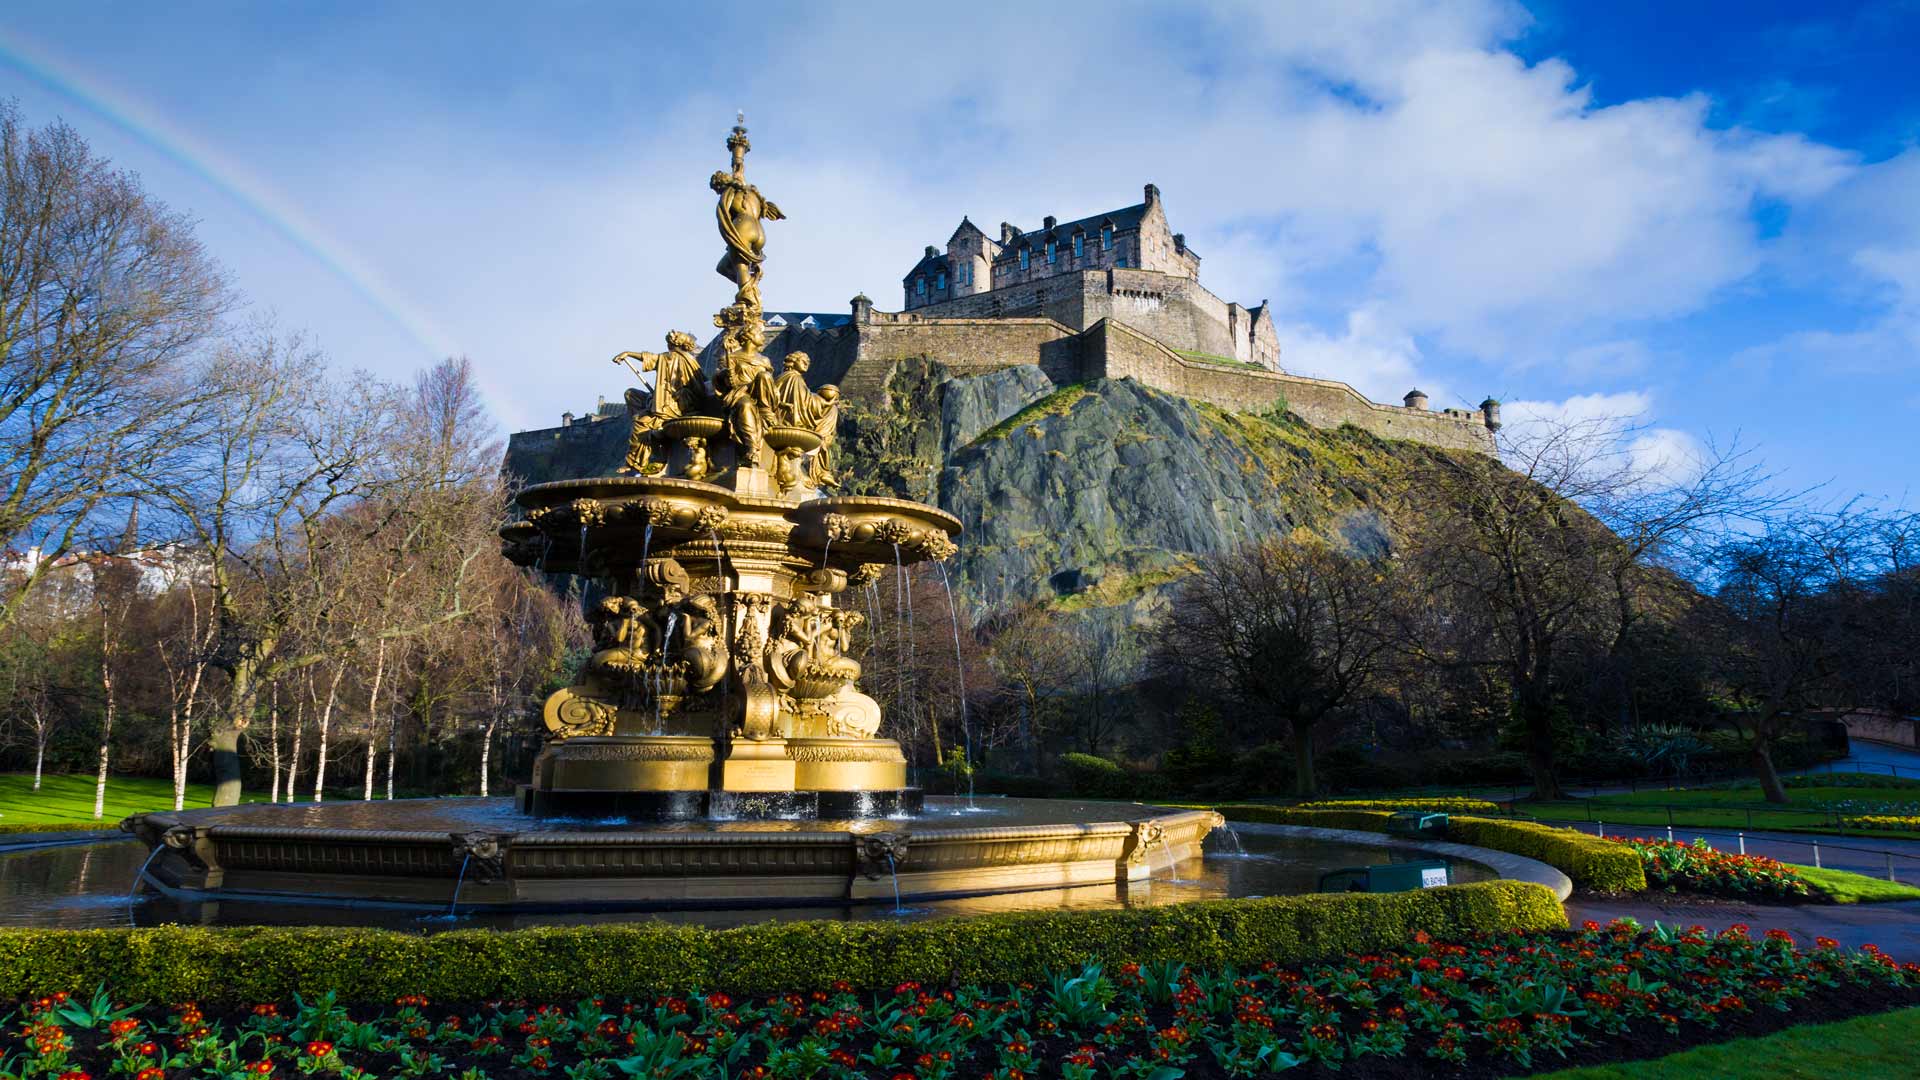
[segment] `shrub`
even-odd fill
[[[11,835],[47,833],[110,831],[117,827],[117,820],[89,820],[82,821],[15,823],[0,824],[0,836]]]
[[[1151,774],[1133,772],[1106,758],[1082,753],[1066,753],[1059,758],[1059,769],[1071,794],[1082,797],[1136,800],[1159,794],[1163,785],[1160,778]]]
[[[1605,892],[1644,891],[1648,884],[1638,856],[1607,840],[1532,822],[1454,815],[1449,821],[1448,837],[1463,843],[1532,858],[1562,870],[1578,888]],[[1391,814],[1384,810],[1313,810],[1242,804],[1217,807],[1231,820],[1385,832]]]
[[[1645,874],[1650,883],[1671,892],[1687,892],[1747,899],[1805,899],[1809,894],[1808,884],[1794,868],[1769,858],[1720,852],[1701,839],[1690,843],[1618,837],[1608,839],[1635,852],[1643,861]]]
[[[1404,798],[1325,800],[1297,804],[1296,809],[1341,809],[1397,811],[1402,810],[1414,810],[1431,812],[1491,814],[1500,812],[1499,805],[1490,801],[1461,797],[1436,796],[1432,797],[1413,796]]]
[[[910,923],[874,921],[764,923],[720,931],[655,923],[540,928],[510,931],[459,930],[427,935],[349,928],[169,927],[135,930],[0,930],[0,1001],[60,990],[83,992],[105,981],[124,999],[250,1002],[336,991],[344,1001],[385,1002],[405,993],[452,1001],[593,994],[640,997],[687,987],[720,987],[747,993],[824,990],[840,979],[858,986],[1033,979],[1094,960],[1246,967],[1270,961],[1289,963],[1390,948],[1420,932],[1455,940],[1480,930],[1563,928],[1566,916],[1549,889],[1504,880],[1394,894],[1338,894],[1197,902],[1138,909],[1021,913]]]

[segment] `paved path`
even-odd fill
[[[1649,926],[1655,921],[1668,926],[1702,925],[1715,932],[1739,922],[1748,925],[1754,937],[1774,928],[1791,931],[1802,948],[1811,946],[1816,936],[1831,937],[1850,949],[1873,943],[1901,962],[1920,962],[1920,901],[1847,905],[1769,905],[1726,903],[1706,904],[1659,900],[1649,893],[1646,899],[1605,900],[1576,898],[1564,904],[1570,921],[1576,928],[1585,919],[1603,923],[1625,915]]]

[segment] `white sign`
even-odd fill
[[[1448,885],[1448,870],[1442,866],[1438,868],[1422,868],[1421,873],[1422,877],[1421,888],[1434,888]]]

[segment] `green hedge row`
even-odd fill
[[[1639,892],[1648,888],[1640,856],[1624,845],[1564,829],[1527,821],[1450,815],[1447,838],[1463,843],[1536,859],[1565,872],[1577,888],[1606,892]],[[1305,810],[1255,804],[1230,804],[1217,807],[1229,820],[1385,832],[1391,813],[1384,811],[1350,810]]]
[[[106,831],[117,830],[117,819],[91,820],[83,821],[63,822],[13,823],[0,824],[0,836],[23,834]]]
[[[1025,980],[1101,957],[1111,962],[1176,960],[1203,967],[1297,961],[1394,947],[1416,931],[1456,939],[1483,929],[1546,930],[1567,926],[1562,908],[1546,887],[1518,882],[1489,882],[1395,894],[1340,894],[1197,902],[1142,909],[1022,913],[910,923],[870,921],[765,923],[720,931],[655,923],[421,934],[344,928],[171,927],[137,930],[0,930],[0,1001],[107,983],[121,1000],[249,1003],[336,990],[346,1001],[386,1002],[406,993],[447,1001],[516,997],[558,999],[582,995],[641,996],[700,987],[754,993],[824,989],[841,979],[866,988],[905,982]]]

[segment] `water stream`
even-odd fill
[[[664,733],[663,698],[664,684],[668,676],[667,667],[669,660],[671,639],[676,626],[678,612],[671,609],[668,613],[658,657],[655,667],[654,699],[656,715],[656,723],[652,734],[659,735]]]
[[[946,563],[942,561],[939,566],[951,622],[956,662],[955,672],[957,684],[964,744],[964,757],[968,786],[968,809],[975,809],[975,798],[969,710],[964,673],[964,663],[956,609]]]
[[[126,903],[130,926],[137,926],[134,914],[134,908],[148,869],[155,858],[165,849],[165,845],[156,845],[141,864],[135,875],[127,896]]]
[[[456,885],[451,896],[446,918],[451,919],[456,918],[458,898],[473,854],[469,851],[463,855],[461,867],[456,880]]]

